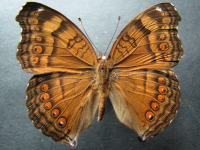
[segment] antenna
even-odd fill
[[[119,15],[118,20],[118,22],[114,33],[110,41],[110,43],[109,43],[107,48],[104,54],[105,55],[111,43],[111,41],[112,41],[115,34],[117,30],[121,17]]]
[[[89,37],[82,23],[81,18],[78,18],[78,19],[80,22],[82,26],[82,28],[83,28],[86,35],[91,44],[96,48],[99,53],[101,52],[97,49],[97,48],[93,43]]]

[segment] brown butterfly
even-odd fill
[[[118,36],[114,43],[108,56],[101,55],[97,58],[94,50],[89,41],[79,28],[67,18],[58,12],[42,4],[31,2],[27,2],[16,18],[22,28],[22,39],[18,46],[17,58],[21,65],[22,69],[29,73],[35,74],[30,80],[26,93],[27,97],[26,104],[28,111],[29,118],[34,122],[35,127],[41,130],[43,134],[49,136],[54,140],[58,142],[64,143],[73,148],[77,146],[77,142],[79,134],[90,126],[98,108],[98,121],[101,121],[105,110],[105,106],[106,98],[109,97],[114,108],[116,115],[120,122],[136,132],[140,141],[145,141],[151,137],[159,133],[170,124],[175,117],[180,106],[180,101],[181,93],[179,87],[179,82],[174,71],[171,68],[177,65],[183,54],[181,42],[177,34],[177,27],[181,17],[171,3],[161,3],[153,6],[143,11],[128,23]]]

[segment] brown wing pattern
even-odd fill
[[[174,67],[178,62],[183,54],[183,50],[181,44],[181,42],[177,34],[178,32],[177,30],[178,22],[182,19],[171,3],[161,3],[156,5],[155,5],[142,12],[137,16],[131,20],[118,36],[113,46],[109,55],[109,60],[110,66],[114,68],[119,67],[128,67],[131,69],[143,69],[148,68],[165,69]]]
[[[145,70],[131,71],[127,71],[113,70],[113,77],[111,81],[110,92],[109,96],[113,105],[116,114],[120,122],[124,124],[128,127],[136,131],[138,137],[141,141],[145,141],[151,137],[161,132],[164,128],[168,126],[175,117],[180,106],[180,99],[181,93],[179,87],[179,83],[175,73],[173,70]]]
[[[181,93],[179,87],[179,83],[175,73],[171,68],[177,65],[183,54],[183,51],[180,40],[177,34],[178,33],[177,29],[178,23],[182,19],[171,3],[161,3],[148,8],[130,21],[117,38],[112,48],[108,58],[110,68],[112,68],[110,79],[110,88],[109,95],[117,116],[120,121],[121,122],[130,128],[136,131],[140,140],[145,141],[151,137],[161,132],[164,128],[168,126],[175,117],[180,106],[180,101]]]
[[[99,100],[97,96],[97,88],[94,89],[94,78],[95,76],[94,67],[97,63],[97,58],[95,52],[87,39],[79,29],[68,19],[58,12],[42,4],[31,2],[27,2],[16,18],[22,28],[22,39],[18,46],[17,58],[19,61],[23,69],[27,72],[41,75],[35,75],[31,78],[26,92],[27,98],[26,105],[28,109],[29,117],[33,121],[36,128],[40,129],[45,135],[49,136],[54,140],[58,142],[64,143],[73,148],[76,147],[79,134],[84,130],[87,129],[92,122],[99,103]]]
[[[17,58],[21,65],[23,70],[27,72],[41,75],[35,75],[31,78],[26,92],[27,96],[26,105],[28,109],[29,117],[33,121],[36,128],[40,129],[46,135],[58,142],[64,143],[72,148],[76,147],[79,134],[90,126],[93,120],[95,113],[99,106],[102,118],[105,107],[105,99],[108,93],[119,121],[128,127],[136,131],[140,140],[145,141],[151,137],[161,132],[161,130],[168,126],[175,117],[180,106],[180,99],[181,93],[179,87],[179,83],[175,73],[171,68],[177,65],[183,54],[183,50],[178,35],[177,27],[181,17],[171,3],[161,3],[153,6],[142,12],[130,21],[121,32],[115,41],[107,60],[103,59],[97,62],[97,58],[95,52],[87,39],[79,29],[68,19],[58,12],[42,4],[31,2],[27,2],[16,18],[22,28],[22,39],[18,46]]]
[[[96,54],[91,45],[87,39],[79,29],[68,19],[58,12],[48,7],[38,3],[32,2],[28,2],[19,13],[16,19],[19,23],[22,28],[22,39],[18,46],[17,58],[19,61],[23,69],[27,72],[33,73],[35,74],[52,72],[59,71],[76,72],[86,68],[92,68],[97,62]]]
[[[76,147],[79,134],[84,130],[87,129],[92,122],[94,118],[95,113],[98,107],[99,101],[96,94],[96,91],[92,89],[94,82],[91,78],[91,76],[95,76],[91,73],[86,74],[54,73],[49,73],[51,74],[37,75],[33,76],[29,81],[29,85],[26,92],[27,98],[26,105],[28,109],[29,118],[33,121],[36,128],[40,129],[46,135],[52,137],[52,139],[58,142],[64,143],[71,147]]]

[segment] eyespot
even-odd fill
[[[41,88],[43,92],[44,91],[47,91],[49,87],[48,86],[47,84],[43,84]]]
[[[146,124],[143,120],[140,125],[141,125],[142,128],[145,128],[146,126]]]
[[[55,109],[53,110],[52,111],[52,117],[54,117],[54,118],[58,116],[60,111],[58,110],[60,109]]]
[[[46,107],[44,108],[48,110],[52,108],[52,103],[51,102],[46,102],[48,103],[45,103],[44,107]]]
[[[62,118],[58,119],[58,126],[60,127],[64,127],[66,124],[66,119],[65,118]]]
[[[150,111],[147,111],[146,114],[146,119],[149,121],[153,121],[154,119],[154,113]]]
[[[160,78],[159,76],[158,81],[160,84],[164,84],[165,83],[165,79],[161,77]]]
[[[37,63],[39,59],[38,57],[34,57],[32,62],[35,63]]]
[[[68,133],[71,133],[72,131],[72,127],[68,126],[70,127],[67,127]]]
[[[38,54],[42,52],[42,47],[40,46],[34,46],[33,51],[35,54]]]
[[[160,39],[164,40],[166,38],[165,34],[161,33],[163,34],[160,34]]]
[[[35,18],[32,20],[33,24],[38,24],[38,20]]]
[[[42,37],[38,36],[34,39],[38,42],[41,42],[42,41]]]
[[[161,44],[160,45],[160,49],[163,50],[168,50],[168,44],[167,43],[163,43]]]
[[[159,86],[158,91],[163,94],[166,94],[167,92],[167,88],[163,86]]]
[[[35,17],[36,16],[39,16],[39,13],[38,12],[34,12]]]
[[[165,26],[161,26],[161,29],[165,29],[167,27]]]
[[[154,110],[158,110],[159,108],[159,104],[156,102],[152,102],[151,104],[151,108]]]
[[[162,95],[158,95],[158,100],[162,102],[165,100],[164,96]]]
[[[162,21],[163,23],[167,23],[167,18],[163,18]]]
[[[50,97],[48,93],[45,93],[41,95],[40,98],[43,102],[47,101],[49,98]]]
[[[165,16],[165,12],[161,12],[161,15],[164,16]]]

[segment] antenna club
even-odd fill
[[[119,21],[121,18],[121,16],[119,16],[118,19]]]
[[[79,21],[81,21],[81,18],[78,18]]]

